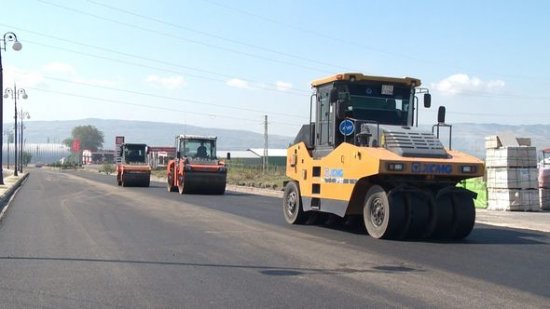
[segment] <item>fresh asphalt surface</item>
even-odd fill
[[[0,307],[19,308],[37,307],[46,308],[174,308],[213,308],[318,307],[341,308],[374,307],[434,307],[457,308],[506,307],[510,308],[547,307],[550,302],[550,234],[530,231],[478,225],[465,241],[454,243],[423,241],[384,241],[371,239],[361,228],[351,226],[331,227],[317,225],[289,226],[283,220],[280,199],[232,192],[222,196],[188,195],[167,192],[163,183],[154,183],[148,188],[122,188],[115,185],[114,176],[79,172],[61,172],[37,169],[33,171],[14,199],[0,225]]]

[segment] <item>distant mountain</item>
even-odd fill
[[[152,146],[174,146],[174,136],[181,134],[205,135],[218,137],[218,150],[245,150],[249,148],[264,148],[264,138],[263,134],[248,131],[211,128],[204,128],[195,126],[170,123],[139,121],[132,121],[108,119],[93,119],[88,119],[65,121],[25,121],[24,137],[27,143],[59,143],[71,136],[71,132],[74,127],[82,125],[92,125],[104,133],[104,149],[114,149],[115,136],[125,136],[126,142],[142,142]],[[294,137],[275,135],[268,135],[269,148],[286,148],[293,141]],[[4,125],[8,128],[13,127],[13,123]]]
[[[264,144],[263,134],[242,130],[234,130],[200,127],[170,123],[98,119],[85,119],[70,121],[26,121],[24,135],[27,143],[48,143],[60,142],[65,138],[69,137],[73,128],[80,125],[93,125],[103,132],[105,136],[104,149],[114,149],[114,137],[122,134],[128,142],[143,142],[152,146],[169,146],[173,145],[175,135],[185,133],[190,134],[219,136],[218,150],[245,150],[249,148],[263,148]],[[540,148],[550,147],[550,125],[522,125],[518,126],[501,124],[488,124],[458,123],[452,125],[452,148],[466,152],[481,158],[485,157],[484,140],[485,136],[508,134],[520,137],[527,137],[532,139],[533,146]],[[294,140],[294,136],[282,136],[269,134],[269,148],[285,148]],[[440,135],[444,144],[448,147],[448,129],[442,127]],[[431,130],[430,126],[421,126],[423,130]],[[5,128],[12,128],[13,124],[5,124]]]

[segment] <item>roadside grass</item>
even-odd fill
[[[227,184],[260,188],[266,188],[276,190],[282,190],[284,181],[290,180],[286,176],[284,167],[271,167],[264,172],[263,172],[261,167],[257,167],[253,166],[249,167],[228,165],[228,169]],[[159,168],[152,170],[152,175],[163,178],[166,177],[166,168]]]
[[[244,186],[260,188],[265,188],[277,190],[281,190],[284,188],[283,183],[289,179],[285,174],[285,169],[281,167],[270,167],[264,172],[261,167],[246,167],[230,166],[228,170],[228,183],[240,186]]]

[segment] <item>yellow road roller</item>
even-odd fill
[[[403,78],[370,76],[359,73],[342,73],[329,76],[312,82],[313,94],[310,101],[310,124],[303,125],[287,152],[286,174],[292,180],[286,183],[283,200],[284,219],[291,224],[300,224],[319,214],[331,214],[342,218],[362,216],[365,227],[369,235],[375,238],[394,239],[438,238],[459,240],[469,235],[475,223],[474,192],[455,186],[462,180],[482,176],[484,172],[483,162],[475,157],[462,152],[451,149],[452,126],[445,123],[445,107],[439,107],[438,120],[431,130],[419,130],[417,124],[418,120],[419,102],[423,101],[424,108],[431,107],[431,96],[428,89],[422,88],[420,79],[407,77]],[[445,137],[446,148],[439,137],[440,132],[450,132]]]

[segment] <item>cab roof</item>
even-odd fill
[[[395,83],[404,84],[411,87],[414,83],[414,87],[417,87],[421,85],[420,79],[409,77],[399,78],[393,77],[373,76],[365,75],[361,73],[339,73],[337,74],[331,75],[320,79],[314,80],[311,82],[312,87],[317,87],[322,85],[331,83],[335,81],[341,81],[345,80],[352,81],[352,80],[359,81],[377,81]]]
[[[209,136],[191,135],[187,135],[184,134],[177,136],[181,139],[190,139],[207,140],[215,140],[218,138],[215,136]]]

